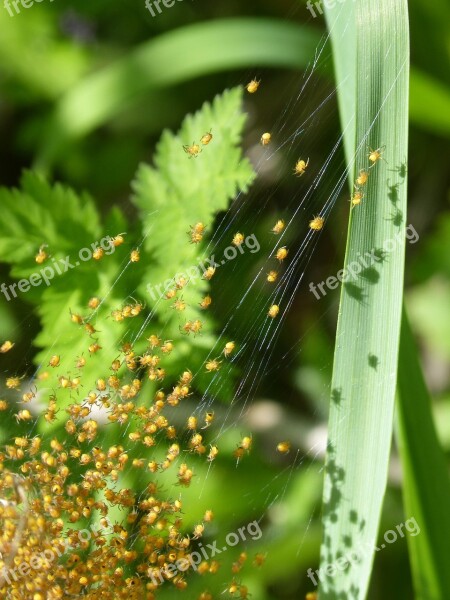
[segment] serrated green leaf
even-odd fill
[[[60,258],[70,253],[74,254],[84,247],[89,247],[92,243],[100,240],[101,232],[98,214],[91,198],[86,194],[78,196],[70,189],[59,184],[51,186],[40,176],[31,172],[25,172],[21,180],[21,190],[0,188],[0,209],[2,213],[0,224],[0,260],[17,266],[16,275],[20,277],[36,272],[37,268],[34,258],[40,246],[46,243],[48,254]]]
[[[124,244],[100,261],[79,261],[75,268],[53,278],[49,287],[42,285],[28,292],[27,299],[36,302],[42,329],[35,339],[35,345],[41,349],[36,358],[39,391],[51,393],[58,389],[58,407],[63,408],[78,395],[95,389],[97,378],[108,378],[110,364],[118,355],[121,342],[134,340],[153,307],[145,290],[149,281],[166,280],[188,265],[197,264],[201,253],[198,247],[189,243],[187,232],[192,222],[203,221],[211,226],[215,212],[226,208],[231,198],[248,187],[254,176],[248,160],[242,158],[239,146],[245,118],[241,111],[242,89],[227,92],[194,116],[187,117],[179,136],[164,132],[155,160],[157,168],[141,167],[136,185],[139,192],[136,201],[141,213],[144,242],[141,246],[141,262],[129,264],[130,244],[138,235],[128,233]],[[51,186],[41,177],[28,173],[23,176],[21,190],[2,190],[0,196],[5,217],[0,227],[3,236],[0,245],[5,261],[13,264],[12,276],[24,278],[68,256],[73,265],[81,248],[88,248],[97,239],[127,231],[127,226],[119,210],[113,209],[102,227],[93,201],[86,195],[79,197],[72,191],[59,185]],[[201,336],[177,343],[178,352],[166,360],[172,365],[189,357],[191,368],[198,369],[214,342],[213,327],[202,315],[204,329]],[[144,298],[148,305],[137,318],[119,323],[110,318],[111,311],[120,307],[133,296]],[[212,129],[213,138],[196,159],[189,159],[182,146]],[[185,290],[185,298],[198,318],[200,314],[198,303],[207,286],[204,280],[197,289],[192,286]],[[164,328],[165,338],[179,338],[177,315],[169,309],[172,325]],[[37,265],[34,258],[37,248],[44,243],[51,256],[43,265]],[[157,314],[163,322],[166,316],[158,305],[147,325],[153,333],[159,329]],[[101,307],[94,313],[88,310],[87,301],[93,295],[102,299]],[[61,388],[61,378],[81,378],[80,386]],[[61,357],[56,369],[48,366],[52,355]],[[82,316],[83,324],[73,323],[70,313]],[[198,386],[203,389],[209,384],[205,376],[200,376]],[[102,348],[97,352],[91,352],[88,347],[95,342]],[[87,322],[96,329],[91,335],[84,329]],[[86,366],[76,367],[79,357],[86,359]],[[60,427],[59,417],[51,427]],[[191,353],[194,345],[201,352]],[[134,348],[139,351],[142,340]]]
[[[0,189],[0,202],[3,218],[0,224],[0,242],[1,260],[13,265],[11,275],[16,278],[28,278],[31,274],[41,275],[40,284],[21,294],[25,300],[36,303],[42,328],[33,342],[40,350],[35,358],[37,380],[36,384],[41,393],[58,391],[59,408],[63,408],[76,395],[94,388],[96,379],[109,376],[108,367],[117,356],[121,339],[126,331],[131,335],[143,323],[127,324],[112,323],[106,320],[112,309],[120,307],[129,294],[128,289],[136,289],[142,269],[138,267],[127,274],[127,281],[117,280],[122,268],[121,264],[127,252],[124,247],[117,248],[112,255],[108,251],[101,261],[81,259],[80,250],[87,249],[92,253],[92,244],[98,243],[103,239],[126,230],[126,222],[117,207],[111,212],[103,229],[93,200],[86,194],[78,195],[70,189],[58,184],[52,186],[41,177],[28,171],[22,178],[20,190]],[[71,321],[71,313],[80,315],[96,328],[97,321],[103,323],[91,337],[84,327]],[[72,378],[82,376],[82,385],[75,389],[61,389],[60,377]],[[95,317],[86,304],[93,295],[105,300]],[[50,256],[41,264],[37,264],[34,257],[42,243]],[[60,364],[55,369],[48,366],[52,355],[60,356]],[[89,353],[89,346],[96,342],[103,348],[97,353]],[[82,356],[86,359],[86,366],[81,369],[76,367],[77,358]],[[67,256],[72,267],[66,270],[61,261]],[[42,275],[45,271],[49,275],[47,286]],[[9,301],[14,301],[14,294],[8,289]],[[39,378],[47,371],[47,379]]]
[[[209,265],[208,260],[215,251],[206,252],[203,245],[190,244],[188,232],[195,223],[202,222],[208,227],[205,236],[210,235],[214,218],[218,211],[227,209],[231,200],[248,189],[255,176],[249,161],[242,156],[240,145],[245,116],[242,112],[242,88],[234,88],[216,97],[212,104],[205,103],[199,112],[186,118],[177,134],[165,131],[157,148],[153,167],[144,165],[139,168],[133,187],[135,194],[133,201],[139,209],[145,237],[143,248],[150,262],[139,290],[141,296],[147,300],[151,297],[155,312],[165,324],[165,335],[170,338],[179,337],[179,328],[189,319],[200,319],[203,323],[202,336],[191,337],[189,345],[179,345],[179,356],[193,360],[192,368],[199,369],[202,363],[195,360],[205,356],[214,343],[213,331],[214,325],[207,312],[200,310],[199,303],[208,291],[208,282],[202,279],[203,270]],[[182,273],[188,277],[189,283],[181,293],[189,308],[181,314],[171,309],[167,300],[161,298],[163,292],[167,291],[168,283]],[[202,150],[197,157],[190,157],[182,148],[195,143],[200,145]],[[205,388],[212,377],[202,374],[197,382],[201,390]],[[209,144],[203,146],[199,140],[206,132],[211,132],[213,137]],[[228,396],[226,386],[221,386],[222,397]],[[200,350],[200,354],[192,353],[193,346]]]
[[[145,250],[156,261],[148,270],[146,279],[140,291],[145,297],[147,286],[163,284],[167,279],[198,265],[201,259],[208,258],[198,245],[190,244],[188,233],[191,226],[198,222],[203,222],[211,232],[213,218],[218,211],[227,209],[230,201],[240,192],[245,192],[255,176],[248,159],[243,158],[239,146],[245,118],[241,111],[242,99],[242,88],[236,88],[216,97],[212,105],[205,103],[201,110],[194,115],[186,118],[178,135],[165,131],[157,148],[155,163],[156,167],[141,166],[133,186],[135,193],[134,202],[138,208],[147,236],[144,243]],[[200,144],[200,137],[211,130],[214,138],[208,145],[203,146],[200,155],[192,158],[183,151],[183,145]],[[197,304],[207,286],[205,281],[191,294],[192,286],[188,286],[184,293],[189,296],[189,303]],[[164,311],[166,307],[160,303],[154,307],[157,312]]]
[[[82,326],[71,322],[70,313],[88,316],[90,311],[86,310],[86,292],[79,287],[74,289],[61,289],[54,286],[44,291],[38,311],[43,328],[34,341],[35,345],[41,348],[35,360],[38,367],[37,375],[47,372],[48,377],[37,383],[41,393],[45,393],[44,400],[57,389],[58,407],[61,412],[50,426],[43,422],[39,425],[43,430],[54,429],[60,426],[65,417],[64,409],[67,405],[86,395],[95,388],[96,379],[106,378],[111,374],[109,367],[114,359],[119,356],[119,341],[126,332],[129,324],[111,323],[107,319],[111,310],[111,303],[106,303],[99,312],[96,318],[88,322],[95,326],[99,323],[97,332],[91,337]],[[81,380],[80,386],[73,389],[61,387],[60,376],[72,380],[78,376]],[[100,296],[109,292],[110,280],[105,281],[103,286],[94,276],[95,291]],[[60,356],[60,364],[55,368],[49,367],[49,361],[52,355]],[[98,352],[90,353],[89,346],[97,342],[101,348]],[[81,357],[86,360],[85,366],[79,369],[76,364]],[[120,306],[123,302],[117,298],[116,302]]]

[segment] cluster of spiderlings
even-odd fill
[[[123,308],[113,310],[111,315],[115,322],[120,322],[127,318],[131,318],[136,317],[140,314],[144,307],[142,303],[136,301],[132,304],[126,304]]]
[[[120,484],[126,468],[138,469],[150,475],[173,468],[175,481],[181,486],[189,486],[195,471],[187,462],[175,465],[183,449],[178,442],[178,433],[164,414],[165,406],[176,406],[191,393],[192,372],[185,370],[169,392],[157,391],[150,406],[138,402],[142,379],[134,378],[129,384],[117,374],[123,364],[128,371],[143,370],[150,379],[161,376],[160,360],[174,349],[172,342],[164,342],[154,333],[148,337],[149,351],[136,357],[130,344],[124,344],[120,357],[110,365],[113,374],[107,378],[100,378],[84,400],[72,403],[66,408],[65,438],[46,440],[37,435],[16,437],[0,455],[0,477],[1,567],[8,578],[0,581],[0,590],[7,598],[57,599],[69,595],[90,598],[154,598],[157,588],[152,577],[157,570],[179,590],[187,586],[185,573],[173,576],[166,567],[189,554],[190,536],[182,531],[181,500],[164,499],[153,476],[141,494]],[[128,428],[128,438],[139,451],[127,450],[121,445],[96,446],[100,427],[92,412],[100,407],[106,409],[109,421]],[[197,421],[192,418],[185,430],[192,432],[184,449],[202,456],[209,462],[217,456],[218,448],[212,445],[207,454],[205,434],[197,431]],[[166,439],[167,450],[163,461],[148,456],[148,449]],[[195,526],[192,532],[193,539],[201,538],[207,522],[213,520],[212,510],[205,511],[204,522]],[[95,532],[87,539],[77,533],[88,523],[95,524]],[[122,508],[123,522],[110,522],[108,517],[115,508]],[[40,555],[53,557],[40,565],[37,571],[27,568]],[[214,420],[214,412],[204,414],[202,430],[208,428]],[[56,411],[56,396],[50,396],[49,411]],[[21,378],[15,378],[10,389],[18,389]],[[59,364],[60,360],[56,355],[49,360],[52,366]],[[13,568],[22,570],[14,577]]]
[[[248,562],[248,555],[245,551],[240,553],[235,561],[231,565],[232,580],[227,585],[222,593],[235,598],[246,599],[250,597],[251,595],[249,588],[240,581],[239,575]],[[260,568],[265,563],[266,555],[261,553],[257,553],[254,558],[251,564],[252,567]],[[213,596],[205,591],[204,594],[199,596],[199,600],[213,600]]]
[[[165,300],[172,300],[171,308],[179,312],[183,312],[188,308],[188,304],[179,293],[189,284],[189,280],[183,277],[174,281],[173,286],[169,287],[165,294]],[[201,334],[203,327],[203,321],[199,318],[191,320],[186,320],[179,328],[181,334],[188,336],[192,333],[194,337]],[[198,243],[196,236],[202,236],[206,226],[200,222],[190,227],[188,234],[191,239],[191,243]],[[207,372],[214,372],[219,370],[222,362],[218,358],[210,359],[205,362],[205,368]],[[200,301],[199,306],[202,310],[208,309],[212,303],[212,297],[208,294]],[[226,343],[223,351],[224,357],[229,357],[235,349],[235,343],[231,341]],[[215,273],[215,267],[207,267],[203,274],[203,278],[207,280],[211,279]],[[243,234],[237,232],[233,239],[233,245],[241,245],[245,238]]]
[[[140,340],[122,344],[115,359],[92,382],[83,376],[86,358],[80,355],[75,361],[77,376],[57,375],[59,386],[45,397],[44,391],[39,392],[39,400],[47,403],[40,414],[21,405],[36,398],[38,391],[20,392],[24,376],[14,375],[6,378],[6,386],[15,397],[12,401],[0,400],[0,411],[13,410],[21,432],[0,450],[0,596],[10,599],[53,600],[69,597],[81,597],[91,600],[156,598],[161,580],[179,589],[187,588],[190,570],[174,574],[169,567],[192,552],[192,541],[201,538],[214,515],[207,506],[202,520],[189,531],[183,526],[181,494],[171,499],[158,483],[158,473],[167,473],[180,488],[191,486],[196,468],[191,459],[194,455],[208,466],[218,457],[219,447],[207,439],[215,416],[213,411],[190,417],[181,431],[171,423],[169,413],[193,393],[193,373],[187,369],[178,376],[176,383],[157,390],[151,399],[144,391],[146,380],[161,382],[166,380],[166,359],[176,347],[176,341],[165,340],[153,332],[145,334],[146,348]],[[90,312],[85,316],[71,311],[67,318],[86,333],[86,354],[103,353],[100,344],[91,338],[97,331],[90,322],[102,303],[102,298],[92,297],[86,302]],[[134,299],[111,312],[103,327],[139,315],[145,306]],[[176,310],[184,310],[185,304],[179,294],[190,281],[180,277],[165,294]],[[180,327],[181,333],[200,335],[204,323],[199,319],[193,319]],[[251,449],[252,437],[244,437],[235,453],[238,462]],[[216,573],[220,566],[219,562],[213,560],[200,563],[197,573]],[[60,369],[64,356],[54,353],[43,368]],[[227,359],[235,352],[236,342],[228,341],[223,345],[222,356]],[[206,371],[218,371],[223,360],[213,359],[205,361]],[[15,344],[8,339],[0,347],[0,353],[10,352]],[[246,598],[249,590],[242,584],[237,584],[237,596]],[[200,303],[200,309],[207,309],[213,300],[207,294]],[[137,474],[139,489],[129,485],[131,472]],[[190,233],[202,234],[206,226],[195,224]],[[48,371],[41,371],[36,378],[38,382],[50,377]],[[64,389],[71,396],[65,405],[59,395]],[[243,234],[235,234],[233,242],[238,245],[244,241]],[[111,240],[117,246],[124,242],[122,233]],[[118,435],[107,435],[108,426],[118,428]],[[43,433],[57,422],[58,427],[51,434]],[[206,590],[199,596],[204,599],[213,597]],[[235,573],[243,559],[242,555],[233,568]]]
[[[249,454],[251,450],[252,446],[253,440],[251,436],[246,436],[242,438],[240,443],[235,450],[233,454],[237,460],[237,464],[243,458],[245,454]]]
[[[202,241],[204,232],[206,228],[204,224],[200,222],[190,227],[190,231],[188,233],[191,243],[196,244],[200,243]]]
[[[210,359],[206,361],[205,366],[206,371],[210,373],[217,371],[220,369],[222,362],[219,358],[213,358],[215,359]],[[235,348],[235,342],[230,341],[225,344],[222,352],[225,357],[226,358],[230,357],[233,352],[234,352]]]
[[[373,150],[369,148],[368,158],[370,165],[367,169],[360,169],[358,176],[355,180],[354,191],[350,200],[351,204],[351,208],[360,205],[364,197],[363,189],[367,182],[369,178],[369,169],[376,165],[379,160],[382,159],[383,147]]]
[[[189,156],[189,158],[195,158],[203,151],[200,145],[194,142],[193,141],[192,145],[183,145],[183,149]],[[213,137],[211,131],[202,135],[200,139],[200,143],[202,146],[206,146],[212,141]]]
[[[64,432],[50,437],[30,432],[41,417],[26,408],[19,408],[14,416],[24,431],[0,451],[0,591],[4,598],[36,600],[82,597],[89,599],[157,598],[159,576],[180,590],[188,586],[188,572],[174,574],[169,567],[190,553],[192,540],[200,540],[213,516],[212,509],[206,508],[202,521],[187,532],[183,524],[181,498],[169,498],[158,484],[158,473],[172,473],[174,483],[182,488],[190,486],[195,474],[193,456],[210,466],[219,454],[219,447],[211,441],[208,429],[214,421],[214,412],[206,412],[202,418],[192,415],[181,432],[170,421],[170,413],[193,393],[193,374],[188,370],[182,372],[175,384],[156,391],[150,402],[143,392],[145,381],[163,382],[168,378],[165,360],[177,344],[151,332],[146,350],[135,350],[136,344],[124,343],[114,360],[82,397],[83,377],[58,376],[59,388],[76,392],[77,398],[63,409],[58,407],[58,389],[49,395],[42,417],[49,425],[56,421],[58,412],[63,412]],[[249,590],[236,578],[248,558],[244,551],[232,565],[233,579],[226,590],[233,597],[248,598]],[[180,293],[190,282],[181,277],[164,293],[172,309],[182,313],[188,305]],[[112,322],[120,322],[140,315],[145,305],[135,300],[111,311]],[[21,377],[14,375],[6,379],[7,388],[19,394],[18,405],[32,401],[38,392],[29,391],[20,395]],[[190,158],[196,158],[213,139],[212,133],[207,131],[196,144],[182,146]],[[107,439],[98,416],[126,436],[127,447]],[[252,435],[242,437],[233,454],[238,464],[251,452],[253,442]],[[179,326],[181,335],[202,335],[203,321],[195,317]],[[71,312],[70,319],[91,337],[97,332],[90,318]],[[191,244],[200,244],[207,226],[198,221],[187,231]],[[215,573],[221,565],[216,561],[205,561],[196,567],[198,573]],[[367,181],[369,171],[360,171],[351,205],[358,204],[357,194]],[[224,361],[218,357],[206,360],[204,367],[209,374],[218,371]],[[298,158],[293,173],[300,178],[309,168],[309,159]],[[323,217],[317,215],[308,223],[311,230],[320,231],[325,223]],[[140,490],[126,486],[131,471],[139,473]],[[289,250],[280,244],[274,255],[281,265],[287,257]],[[102,348],[95,339],[86,343],[89,355],[101,353]],[[228,360],[235,350],[235,342],[228,341],[220,353]],[[291,442],[281,440],[275,448],[279,454],[289,454]],[[281,236],[285,228],[285,221],[277,219],[270,233]],[[103,302],[101,298],[93,297],[86,303],[95,314]],[[246,235],[237,231],[230,242],[237,248],[244,243]],[[43,244],[34,259],[39,265],[49,257]],[[54,353],[46,366],[55,369],[61,366],[61,357]],[[379,148],[367,156],[373,167],[382,156]],[[212,304],[212,296],[206,295],[198,305],[203,311]],[[2,355],[13,349],[14,343],[8,339],[0,347]],[[138,248],[131,250],[129,261],[134,264],[141,259]],[[115,247],[123,245],[125,233],[110,238]],[[274,303],[268,310],[268,316],[275,319],[281,308]],[[260,82],[252,79],[246,90],[252,94],[258,90]],[[273,136],[267,132],[261,135],[262,146],[270,145]],[[208,281],[215,275],[215,267],[208,267],[202,277]],[[272,269],[267,276],[268,283],[275,283],[279,273]],[[86,366],[86,359],[81,355],[75,363],[79,370]],[[253,565],[261,567],[266,557],[257,554]],[[104,252],[97,248],[92,257],[100,261]],[[33,565],[37,557],[45,557],[37,570]],[[10,404],[0,399],[0,411],[5,411]],[[212,595],[205,591],[199,596],[203,600],[211,599]],[[45,379],[45,372],[38,375],[38,379]]]

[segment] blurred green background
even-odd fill
[[[257,0],[183,0],[153,18],[142,0],[132,3],[123,0],[68,3],[44,0],[12,16],[0,6],[0,178],[2,186],[16,186],[24,168],[37,168],[52,180],[60,180],[79,191],[89,190],[104,215],[117,203],[131,221],[137,217],[130,199],[130,183],[140,162],[150,162],[163,128],[177,129],[183,117],[228,87],[246,83],[255,76],[263,81],[259,93],[246,97],[245,110],[249,116],[244,137],[245,151],[254,164],[260,159],[258,141],[262,131],[276,132],[280,146],[283,126],[292,133],[334,89],[330,51],[325,47],[319,66],[311,70],[316,45],[322,43],[326,34],[323,17],[313,19],[303,2]],[[265,535],[251,549],[268,554],[265,568],[241,576],[253,589],[254,598],[295,599],[311,589],[305,569],[319,567],[321,474],[339,290],[331,291],[318,302],[307,290],[307,281],[321,282],[342,268],[348,211],[344,188],[342,199],[335,207],[328,227],[306,268],[303,282],[276,343],[273,372],[263,380],[243,428],[254,431],[256,449],[237,471],[231,454],[236,440],[230,439],[228,457],[208,480],[207,493],[217,515],[217,536],[264,514]],[[421,237],[415,245],[407,244],[406,302],[421,353],[426,379],[433,398],[437,429],[446,453],[450,456],[450,212],[449,200],[450,76],[450,5],[445,1],[410,0],[412,67],[408,219]],[[290,216],[296,179],[287,175],[292,157],[283,161],[285,147],[267,168],[261,168],[249,208],[241,211],[242,222],[258,209],[255,233],[263,239],[276,217]],[[370,598],[387,600],[413,597],[405,539],[377,554]],[[39,330],[39,322],[24,296],[13,303],[0,303],[0,339],[12,338],[30,362],[31,341]],[[309,131],[311,162],[323,163],[340,131],[335,95]],[[382,532],[402,522],[401,474],[394,444],[390,481],[381,528]],[[223,312],[238,292],[234,278],[221,277],[216,284],[218,300],[213,309],[219,331],[223,324]],[[291,438],[304,457],[292,468],[293,456],[278,458],[273,449],[277,440]],[[310,77],[297,114],[284,110],[305,82],[305,73]],[[196,598],[200,590],[218,583],[193,580],[184,597]],[[249,285],[255,270],[240,273],[239,289]],[[0,281],[9,282],[9,268],[0,255]],[[235,330],[236,342],[251,315],[244,315]],[[292,247],[301,244],[302,232],[288,240]],[[13,366],[7,354],[2,361],[3,373]],[[194,514],[186,518],[194,524],[200,517]],[[199,489],[191,490],[194,503]]]

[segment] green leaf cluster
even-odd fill
[[[187,356],[194,367],[200,365],[214,340],[213,323],[198,306],[210,283],[199,277],[187,285],[182,294],[188,306],[183,314],[171,309],[168,299],[152,299],[147,290],[149,282],[162,283],[207,258],[206,240],[200,244],[190,244],[187,232],[194,223],[203,222],[211,233],[215,214],[228,208],[230,201],[247,190],[254,177],[250,163],[242,157],[240,145],[245,116],[242,111],[242,88],[227,90],[195,114],[186,118],[177,134],[165,131],[157,148],[153,166],[140,165],[133,186],[135,193],[133,200],[139,211],[138,224],[130,224],[116,207],[103,219],[92,198],[86,194],[79,194],[59,184],[51,185],[40,176],[30,172],[24,173],[19,190],[0,189],[0,204],[3,218],[0,223],[0,257],[12,265],[11,276],[15,279],[24,279],[44,269],[55,271],[58,264],[64,272],[63,259],[68,258],[74,267],[59,275],[55,273],[48,286],[43,283],[30,289],[23,298],[34,305],[42,327],[34,342],[39,350],[34,359],[39,388],[48,392],[60,388],[60,376],[71,378],[82,375],[81,394],[86,395],[100,377],[107,379],[111,362],[118,356],[121,345],[163,330],[165,339],[180,338],[179,326],[187,319],[202,318],[205,335],[186,337],[173,354],[174,368],[185,365]],[[108,249],[100,260],[79,261],[79,251],[102,241],[107,248],[107,240],[125,231],[125,242],[113,251]],[[137,301],[146,307],[138,317],[116,323],[111,316],[112,311]],[[198,141],[210,129],[214,137],[196,158],[190,158],[183,150],[183,145]],[[42,245],[49,256],[43,264],[37,264],[33,258]],[[91,296],[102,299],[100,307],[94,311],[87,308]],[[59,354],[61,361],[57,368],[48,368],[49,358]],[[140,249],[140,262],[130,262],[130,251],[136,248]],[[82,371],[75,365],[80,356],[87,359]],[[70,315],[82,315],[84,324],[74,323]],[[135,348],[136,353],[143,352],[146,346],[141,340]],[[96,343],[102,348],[97,352],[89,352],[89,345]],[[61,391],[69,402],[73,392],[67,389]],[[85,324],[95,327],[95,333],[86,331]],[[48,378],[38,381],[44,370]]]

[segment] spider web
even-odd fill
[[[323,401],[331,392],[326,381],[332,350],[316,368],[321,380],[322,400],[310,402],[307,411],[294,406],[285,407],[284,391],[294,394],[292,385],[282,385],[282,380],[306,372],[301,357],[304,347],[311,343],[324,321],[337,311],[336,302],[309,311],[313,316],[299,340],[286,346],[285,330],[296,326],[296,315],[312,302],[306,279],[326,237],[332,233],[342,243],[346,226],[335,216],[348,197],[346,189],[347,171],[342,152],[342,136],[337,127],[336,90],[324,84],[319,75],[320,69],[331,60],[325,36],[299,82],[296,74],[273,101],[273,110],[279,114],[274,123],[265,123],[265,130],[271,132],[272,142],[265,148],[249,142],[249,151],[258,179],[248,194],[238,196],[228,211],[218,217],[216,226],[204,250],[206,256],[221,255],[237,230],[257,235],[261,250],[242,261],[240,256],[220,267],[220,276],[234,287],[232,298],[212,279],[210,293],[223,309],[218,317],[220,324],[213,346],[206,352],[205,361],[221,360],[220,368],[210,373],[210,382],[204,391],[184,400],[182,405],[168,410],[169,420],[182,430],[188,416],[196,416],[208,447],[217,446],[220,451],[219,458],[209,463],[187,454],[173,464],[195,461],[197,475],[188,489],[178,487],[171,471],[160,475],[165,495],[182,499],[188,525],[199,521],[206,507],[214,510],[214,499],[222,492],[238,499],[221,517],[220,527],[213,522],[204,535],[206,540],[220,539],[245,524],[242,519],[257,520],[263,532],[261,539],[240,542],[235,550],[266,554],[267,575],[261,579],[258,571],[233,575],[223,569],[214,585],[217,591],[224,591],[233,579],[249,583],[255,598],[269,598],[264,587],[280,579],[271,569],[271,557],[286,548],[287,561],[285,575],[292,578],[298,587],[305,588],[306,568],[317,560],[320,535],[318,514],[321,500],[322,461],[326,442]],[[118,346],[131,336],[132,344],[138,343],[157,312],[153,304],[139,330],[132,329],[116,341]],[[196,598],[205,586],[200,575],[192,573],[185,598]],[[310,159],[306,173],[292,185],[294,165],[299,158]],[[265,225],[269,216],[286,221],[281,235],[273,235]],[[246,435],[252,438],[252,450],[239,458],[232,456]],[[227,406],[221,401],[221,392],[231,378],[235,379],[234,393]],[[265,76],[257,93],[246,99],[254,111],[270,76]],[[132,266],[127,258],[109,291],[110,295]],[[326,221],[322,230],[314,232],[307,224],[317,214]],[[316,128],[330,131],[326,153],[323,157],[323,142],[317,138]],[[232,340],[236,342],[236,350],[226,361],[222,353],[224,344]],[[127,452],[131,422],[123,427],[120,441]],[[268,382],[274,379],[279,383],[280,395],[268,397]],[[292,444],[289,453],[282,455],[276,451],[277,443],[285,440]],[[276,260],[276,251],[284,245],[290,252],[281,265]],[[205,412],[214,412],[214,424],[202,429]],[[280,275],[274,284],[267,284],[266,277],[269,270],[277,270]],[[167,449],[167,440],[159,440],[149,456]],[[174,589],[165,584],[156,597],[172,597]],[[280,306],[278,317],[272,319],[267,315],[270,305]],[[286,590],[270,596],[280,598],[297,597]],[[194,390],[200,373],[193,370],[192,386]],[[282,193],[282,208],[271,205]],[[138,249],[152,233],[150,229],[137,245]],[[256,487],[251,480],[255,469],[259,469]],[[248,508],[234,520],[241,503]],[[158,334],[163,338],[166,323],[162,321]],[[298,577],[295,565],[299,565],[305,573]],[[311,550],[310,537],[316,541],[315,550]],[[186,441],[190,434],[185,431],[180,435]],[[31,379],[30,386],[40,370],[40,365]],[[267,194],[267,180],[273,182]],[[228,518],[229,532],[223,529]],[[256,127],[246,135],[251,139]],[[34,424],[28,435],[36,433]],[[294,190],[286,197],[285,189]]]

